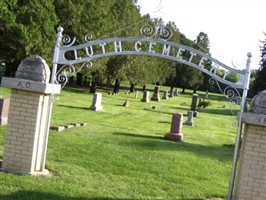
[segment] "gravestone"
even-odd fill
[[[193,112],[193,116],[196,117],[198,116],[198,112],[196,110],[197,106],[197,102],[198,94],[193,94],[192,96],[191,111]]]
[[[168,95],[168,91],[167,90],[163,90],[163,95],[162,99],[168,99],[169,98]]]
[[[153,101],[160,101],[159,90],[160,92],[160,86],[158,86],[156,85],[154,89],[154,91],[153,95],[151,99]]]
[[[183,123],[183,114],[179,113],[174,113],[172,117],[171,127],[170,132],[165,135],[165,138],[169,140],[177,141],[178,142],[182,142],[183,140],[183,135],[182,131]]]
[[[139,98],[138,97],[138,89],[135,93],[135,99]]]
[[[100,93],[94,93],[92,105],[90,107],[91,110],[97,111],[101,111],[103,110],[102,101],[102,94]]]
[[[150,92],[146,90],[144,91],[143,92],[143,98],[140,100],[143,102],[149,102],[150,100],[149,96]]]
[[[59,94],[60,92],[61,86],[57,84],[49,84],[50,70],[45,61],[40,57],[35,55],[27,58],[21,62],[16,73],[16,77],[14,78],[3,77],[1,86],[4,87],[11,88],[11,93],[9,111],[6,133],[3,157],[2,171],[22,174],[43,175],[47,175],[49,171],[45,169],[46,155],[49,131],[49,127],[52,108],[52,99],[54,94]]]
[[[127,99],[123,104],[124,107],[129,107],[130,103],[129,99],[128,101]]]
[[[2,125],[6,125],[8,120],[8,114],[10,102],[10,98],[1,98],[0,101],[0,126]]]
[[[192,111],[188,111],[188,118],[184,124],[186,125],[193,126],[194,126],[193,116],[193,112]]]

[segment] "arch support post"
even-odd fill
[[[232,165],[230,181],[229,186],[228,196],[228,200],[232,200],[233,194],[234,185],[235,179],[235,175],[237,167],[238,156],[240,145],[241,136],[242,132],[242,126],[243,122],[242,121],[242,117],[244,110],[244,109],[246,102],[247,93],[249,88],[250,73],[250,67],[251,57],[252,57],[251,53],[248,53],[247,56],[248,58],[246,64],[246,70],[244,83],[243,90],[240,107],[240,111],[238,115],[238,124],[236,137],[235,141],[235,145],[233,161]]]

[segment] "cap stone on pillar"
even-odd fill
[[[266,115],[266,90],[265,90],[261,92],[255,96],[253,98],[250,105],[250,109],[249,112],[253,113]]]
[[[28,57],[22,61],[18,67],[15,77],[17,78],[35,81],[38,82],[48,83],[50,78],[50,71],[49,67],[44,59],[37,55],[33,55],[29,57]]]

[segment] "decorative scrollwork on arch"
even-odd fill
[[[72,46],[74,44],[76,40],[75,36],[74,38],[72,38],[68,35],[63,35],[61,41],[62,45],[68,47]]]
[[[164,23],[158,22],[156,23],[150,20],[140,28],[140,32],[141,36],[145,37],[156,38],[160,38],[165,40],[169,40],[172,37],[173,33],[171,29],[163,24]]]
[[[89,62],[85,62],[79,67],[78,68],[71,64],[67,64],[62,66],[58,71],[56,75],[56,81],[57,83],[62,85],[62,88],[64,88],[67,83],[69,79],[69,77],[73,76],[79,72],[84,68],[89,68],[93,65],[91,61],[87,61]]]
[[[91,34],[86,34],[84,37],[85,41],[87,42],[91,41],[93,37],[92,36]]]
[[[218,81],[210,77],[209,82],[211,85],[215,85],[216,84],[218,88],[222,95],[223,94],[228,100],[229,98],[229,103],[228,103],[231,113],[235,118],[236,120],[232,122],[233,127],[234,126],[237,126],[237,113],[234,113],[233,109],[233,105],[238,104],[240,104],[241,100],[241,96],[238,90],[235,88],[231,86],[228,86],[223,89],[221,87]]]

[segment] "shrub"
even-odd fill
[[[200,103],[199,103],[197,107],[201,107],[206,108],[207,106],[211,106],[211,101],[204,100]]]

